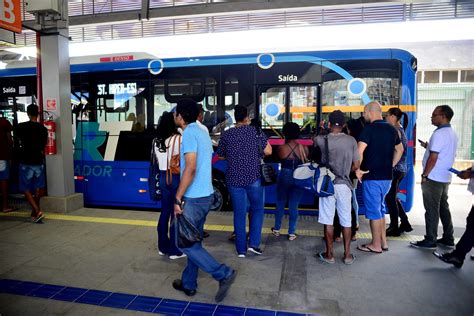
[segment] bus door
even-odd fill
[[[316,84],[290,85],[258,86],[257,90],[259,103],[258,112],[262,127],[268,137],[273,149],[273,155],[266,160],[272,161],[276,163],[278,161],[277,152],[277,147],[284,143],[282,131],[283,125],[287,122],[293,122],[299,124],[301,131],[299,142],[304,145],[312,147],[312,141],[311,136],[317,125],[317,122],[320,117],[319,109],[320,99],[320,84]],[[276,202],[276,186],[266,187],[265,201],[272,204]],[[301,202],[304,205],[314,205],[314,197],[305,194]]]
[[[18,188],[18,159],[16,159],[15,154],[16,150],[19,146],[18,140],[14,132],[15,129],[18,124],[25,122],[29,120],[26,111],[27,106],[33,102],[33,97],[31,94],[30,87],[21,83],[11,82],[7,82],[0,86],[0,116],[6,119],[12,125],[13,129],[12,138],[13,136],[13,151],[12,164],[10,169],[9,190],[10,193],[19,193]]]

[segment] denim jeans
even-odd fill
[[[277,199],[276,203],[275,226],[275,230],[280,230],[282,223],[282,218],[284,214],[284,208],[288,200],[289,216],[289,225],[288,234],[295,234],[297,222],[298,214],[298,207],[304,191],[294,186],[293,171],[292,169],[282,168],[279,175],[277,183]]]
[[[200,268],[211,275],[215,280],[219,281],[231,275],[232,269],[224,264],[219,263],[202,247],[202,242],[197,242],[192,247],[179,249],[187,255],[187,265],[182,274],[182,282],[185,289],[193,290],[197,288],[198,269]],[[183,215],[200,230],[201,234],[202,234],[205,221],[211,205],[213,195],[205,197],[197,198],[183,198],[185,202]]]
[[[230,186],[228,187],[232,203],[234,214],[234,228],[236,236],[236,249],[238,254],[245,254],[247,250],[246,225],[247,200],[249,204],[249,215],[251,219],[249,225],[249,246],[257,248],[260,246],[262,229],[264,216],[264,189],[261,185],[260,178],[256,182],[244,187],[238,187]]]
[[[176,236],[174,226],[170,224],[174,218],[174,201],[179,183],[180,179],[179,175],[172,175],[172,182],[170,186],[166,184],[166,171],[160,171],[160,188],[162,192],[161,209],[157,227],[158,239],[158,250],[167,255],[182,255],[182,252],[176,247]]]
[[[425,208],[425,217],[426,231],[425,240],[432,243],[436,243],[439,220],[441,219],[443,230],[443,240],[446,242],[454,242],[454,238],[453,236],[454,232],[448,201],[448,193],[449,183],[442,183],[428,179],[423,183],[421,184],[424,208]]]

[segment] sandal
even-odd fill
[[[271,229],[272,234],[277,237],[281,236],[280,235],[280,230],[276,230],[273,226]]]
[[[288,240],[291,241],[295,240],[297,237],[297,235],[295,234],[289,234],[288,236]]]
[[[335,262],[335,258],[328,259],[324,257],[325,253],[323,250],[322,252],[318,253],[319,259],[324,263],[330,264],[334,264]]]
[[[12,207],[8,207],[4,209],[3,208],[3,213],[7,213],[12,212],[16,210],[17,209]]]
[[[349,265],[351,265],[355,260],[356,258],[352,253],[350,258],[343,258],[343,260],[344,264]]]

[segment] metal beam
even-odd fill
[[[153,8],[148,10],[148,19],[166,19],[190,17],[224,15],[257,12],[267,12],[300,10],[302,8],[339,8],[345,6],[353,6],[372,5],[376,4],[387,5],[397,3],[413,3],[432,2],[432,0],[331,0],[271,0],[233,0],[224,2],[214,2],[206,4],[201,4]],[[69,25],[74,26],[135,21],[146,16],[143,12],[147,6],[143,4],[150,0],[142,0],[142,9],[138,10],[106,13],[87,15],[69,17]]]
[[[150,0],[142,0],[141,17],[141,19],[149,19],[149,8]]]

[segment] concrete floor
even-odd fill
[[[211,236],[205,240],[205,247],[219,260],[238,270],[238,276],[223,304],[227,305],[326,315],[474,315],[474,261],[467,259],[462,269],[456,269],[436,259],[431,252],[408,247],[408,240],[416,240],[424,234],[424,221],[420,195],[417,189],[415,208],[409,215],[415,230],[405,237],[389,240],[390,251],[380,255],[368,254],[355,250],[356,244],[365,243],[369,230],[367,221],[361,217],[361,239],[352,243],[353,253],[358,257],[352,266],[346,266],[340,260],[343,248],[341,244],[336,245],[337,262],[333,265],[322,264],[314,255],[324,247],[320,236],[323,228],[311,217],[302,217],[299,222],[300,235],[297,240],[289,242],[284,235],[277,238],[267,232],[263,237],[263,256],[248,256],[244,259],[237,258],[233,244],[227,240],[232,222],[232,215],[228,213],[214,213],[207,217]],[[0,278],[29,281],[183,300],[190,299],[171,288],[171,282],[179,277],[186,259],[172,261],[157,254],[155,220],[159,214],[152,212],[94,209],[83,209],[67,215],[50,214],[43,225],[30,224],[22,212],[0,217]],[[143,314],[116,309],[7,294],[0,294],[0,315],[122,315]],[[465,220],[473,198],[466,190],[466,185],[451,185],[450,200],[456,237],[460,237],[465,227]],[[189,300],[194,302],[213,303],[218,284],[205,273],[200,273],[198,293]],[[273,216],[266,216],[265,225],[267,229],[273,225]]]

